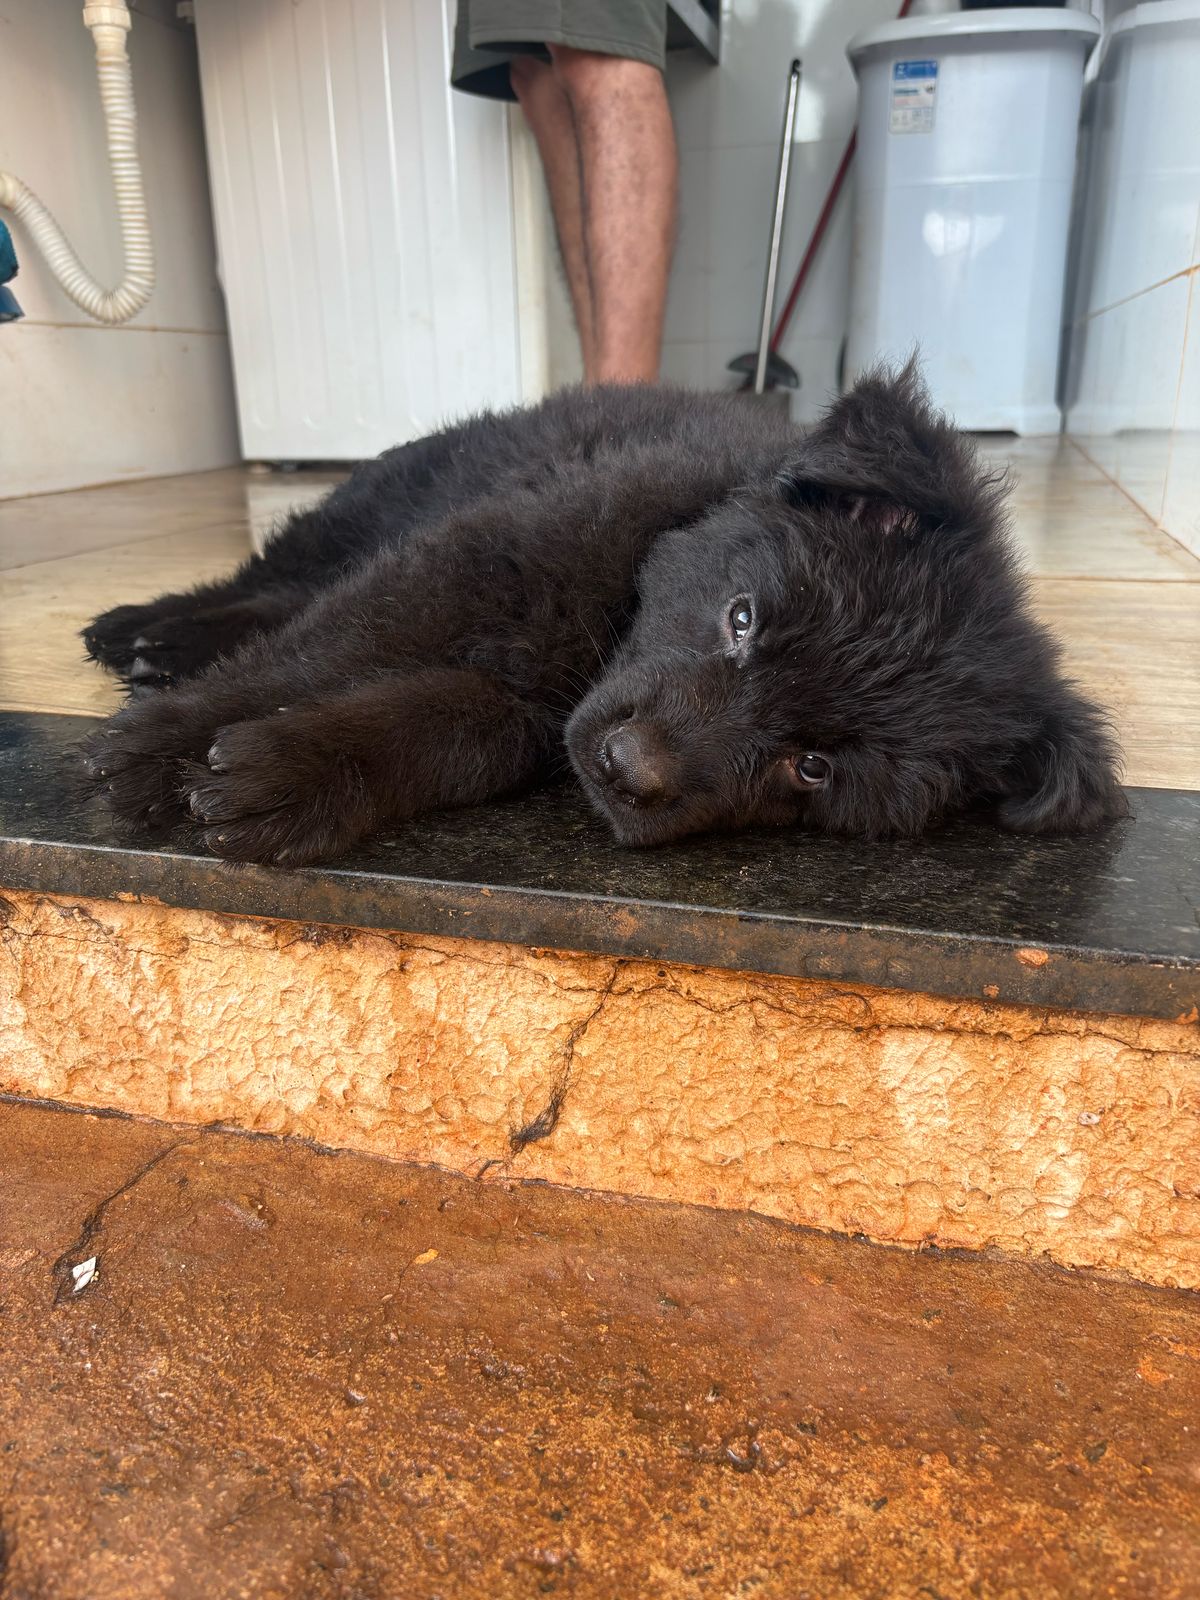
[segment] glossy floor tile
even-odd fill
[[[120,704],[122,698],[114,682],[85,659],[79,632],[90,617],[114,605],[153,599],[156,595],[211,580],[231,570],[250,553],[250,530],[243,512],[224,521],[199,529],[185,525],[173,532],[0,571],[0,701],[7,709],[74,711],[103,715]]]
[[[1110,709],[1124,749],[1127,782],[1154,787],[1200,788],[1200,586],[1099,580],[1037,579],[1033,591],[1036,609],[1064,643],[1067,669],[1089,695]]]
[[[175,534],[201,534],[236,523],[243,510],[246,472],[239,468],[102,486],[86,490],[0,500],[0,571],[144,539],[159,538],[167,528]]]
[[[1104,463],[1093,460],[1070,441],[1059,436],[1018,440],[1006,435],[986,437],[981,443],[982,453],[998,467],[1008,467],[1011,481],[1010,501],[1013,531],[1029,570],[1039,577],[1132,579],[1155,582],[1200,582],[1200,564],[1175,539],[1158,529],[1131,492],[1102,471]]]
[[[1111,707],[1126,750],[1128,782],[1153,787],[1200,788],[1200,561],[1156,525],[1087,455],[1065,439],[988,436],[980,444],[987,458],[1011,470],[1013,531],[1034,581],[1034,602],[1062,639],[1070,670],[1091,693]],[[235,469],[0,503],[0,708],[103,715],[121,703],[116,686],[83,658],[78,631],[91,616],[112,605],[139,600],[214,577],[236,565],[291,506],[306,504],[336,480],[330,473],[261,474]]]

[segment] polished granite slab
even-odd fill
[[[1194,1020],[1200,1000],[1200,792],[1130,789],[1133,817],[1096,836],[1036,839],[1004,834],[985,821],[960,821],[920,843],[862,844],[777,831],[697,839],[652,851],[623,850],[570,788],[422,819],[333,866],[286,871],[217,861],[185,840],[132,846],[116,837],[102,807],[80,801],[72,787],[73,743],[96,724],[89,718],[4,712],[0,716],[0,886],[106,898],[140,896],[184,908],[484,939],[1077,1009]]]

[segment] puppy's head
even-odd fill
[[[1057,645],[1030,616],[1002,526],[1003,484],[981,467],[969,443],[932,410],[912,367],[896,375],[876,371],[832,407],[778,478],[727,501],[698,523],[662,536],[639,577],[639,607],[630,633],[607,673],[578,707],[566,730],[570,758],[590,798],[626,844],[655,844],[706,829],[789,823],[862,836],[916,835],[951,810],[990,801],[1006,826],[1033,831],[1085,830],[1124,812],[1115,750],[1103,716],[1059,674]]]

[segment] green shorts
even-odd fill
[[[458,0],[451,80],[453,87],[488,97],[515,100],[510,82],[509,63],[517,55],[532,55],[549,62],[548,43],[645,62],[662,71],[665,62],[666,0]]]

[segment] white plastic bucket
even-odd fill
[[[1072,293],[1074,332],[1067,421],[1071,431],[1084,434],[1200,428],[1200,414],[1185,385],[1177,396],[1182,321],[1187,301],[1180,286],[1178,320],[1163,316],[1146,292],[1179,282],[1200,257],[1200,0],[1154,0],[1121,14],[1105,41],[1103,62],[1089,93],[1089,167]]]
[[[1056,392],[1070,208],[1084,65],[1101,29],[1091,15],[1069,10],[1016,8],[909,19],[869,30],[852,41],[847,50],[860,82],[855,228],[846,379],[881,359],[903,359],[917,346],[934,398],[963,428],[1036,434],[1058,432],[1061,421]]]

